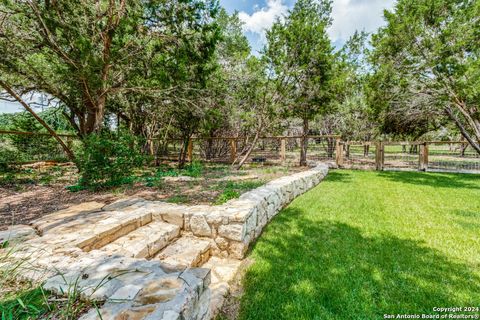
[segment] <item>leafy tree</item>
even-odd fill
[[[309,132],[309,121],[313,120],[317,115],[329,111],[330,103],[334,95],[335,85],[334,65],[335,59],[332,46],[326,31],[331,22],[331,0],[298,0],[294,7],[284,19],[279,19],[267,33],[267,46],[265,50],[265,54],[276,76],[278,90],[282,97],[286,115],[302,119],[303,123],[303,136],[301,150],[300,164],[306,166],[307,141],[305,137]]]
[[[83,136],[100,131],[106,114],[119,96],[142,92],[142,97],[151,96],[156,99],[169,88],[177,84],[178,79],[189,79],[205,71],[203,60],[208,59],[214,47],[212,20],[218,5],[216,1],[187,0],[183,1],[155,0],[140,1],[122,0],[111,1],[101,0],[62,1],[32,0],[28,1],[1,1],[0,6],[0,73],[0,77],[23,94],[27,92],[44,92],[57,99],[69,109],[68,117],[73,127]],[[145,99],[136,99],[141,104]]]
[[[387,125],[411,132],[427,132],[442,123],[442,118],[446,118],[456,126],[466,140],[480,153],[480,31],[480,1],[444,0],[399,0],[393,12],[385,12],[387,26],[381,29],[373,38],[374,50],[372,56],[374,71],[371,81],[373,89],[370,93],[370,100],[380,111],[392,116],[393,120],[387,119]]]

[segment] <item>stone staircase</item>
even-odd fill
[[[240,269],[248,247],[261,233],[264,226],[286,205],[296,197],[319,183],[328,172],[328,166],[319,166],[308,171],[275,180],[221,206],[184,206],[139,199],[121,200],[106,206],[95,202],[87,203],[43,217],[32,224],[32,233],[23,226],[14,230],[23,240],[12,255],[12,259],[24,259],[33,268],[24,274],[28,279],[47,280],[44,289],[63,294],[74,288],[86,299],[105,302],[99,310],[90,310],[81,320],[106,319],[136,319],[140,320],[157,319],[180,319],[203,320],[211,319],[221,306],[233,279]],[[0,242],[7,237],[0,234]]]
[[[191,267],[200,267],[208,261],[211,253],[211,241],[202,239],[189,235],[179,238],[168,246],[151,260],[158,260],[174,269],[185,269]]]
[[[71,283],[75,283],[85,298],[106,301],[102,308],[89,312],[80,319],[85,320],[100,319],[98,312],[103,319],[208,319],[220,308],[224,298],[228,292],[229,285],[241,264],[241,260],[231,259],[220,259],[211,255],[216,244],[212,238],[198,237],[182,230],[184,211],[178,205],[169,210],[151,203],[145,203],[140,199],[128,199],[101,208],[91,203],[84,205],[89,210],[69,210],[44,217],[33,224],[42,236],[35,240],[53,245],[54,251],[69,244],[78,247],[86,255],[75,262],[65,260],[64,265],[78,265],[75,270],[63,273],[48,280],[44,287],[55,292],[68,292]],[[113,280],[104,281],[105,277]],[[142,301],[149,301],[145,306]]]
[[[116,254],[136,258],[152,258],[161,250],[171,243],[173,239],[177,238],[180,234],[180,227],[160,221],[154,221],[133,231],[117,239],[103,247],[100,249],[103,251],[110,254]]]

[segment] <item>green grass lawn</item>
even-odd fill
[[[433,314],[432,307],[453,307],[480,306],[480,175],[438,174],[407,172],[331,171],[325,180],[316,188],[295,200],[269,224],[249,255],[255,262],[247,271],[244,280],[244,294],[241,300],[240,319],[383,319],[385,314]]]

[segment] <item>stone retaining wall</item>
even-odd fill
[[[43,217],[32,224],[34,228],[26,226],[19,226],[7,230],[11,234],[0,235],[0,242],[14,238],[23,239],[19,248],[12,254],[12,259],[28,261],[34,266],[24,277],[39,280],[50,278],[44,285],[46,289],[57,292],[63,292],[74,285],[89,299],[106,301],[100,311],[105,319],[181,319],[204,320],[213,318],[229,289],[229,281],[235,275],[250,244],[259,237],[264,227],[278,212],[295,198],[318,184],[328,174],[328,166],[323,164],[311,169],[272,181],[220,206],[185,206],[141,199],[124,199],[105,206],[99,203],[82,204],[82,208],[71,208]],[[159,226],[166,222],[175,233],[162,243],[175,240],[171,245],[176,245],[182,240],[182,249],[188,251],[193,244],[187,239],[193,239],[207,244],[208,250],[200,262],[191,265],[184,270],[170,269],[168,263],[161,259],[136,259],[108,252],[107,247],[118,239],[131,236],[136,232],[143,235],[148,232],[148,226]],[[97,319],[98,311],[93,309],[81,319]],[[100,286],[96,283],[110,276],[112,280]],[[147,246],[149,242],[139,243],[140,247]],[[146,236],[145,241],[152,241]]]
[[[312,169],[274,180],[261,187],[244,194],[238,199],[232,200],[221,206],[187,206],[154,202],[140,205],[151,209],[155,219],[160,219],[180,226],[184,232],[191,233],[198,237],[209,238],[213,239],[213,255],[224,258],[228,257],[238,259],[243,259],[250,243],[258,238],[266,224],[284,207],[297,197],[318,184],[328,174],[328,165],[321,164]]]

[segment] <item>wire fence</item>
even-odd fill
[[[267,165],[295,165],[299,163],[303,138],[307,142],[307,161],[326,161],[343,168],[389,170],[411,170],[434,171],[480,173],[480,156],[468,143],[460,141],[395,142],[373,141],[341,141],[339,136],[275,136],[259,138],[247,159],[246,163],[259,163]],[[197,160],[210,162],[229,163],[237,162],[245,156],[252,143],[252,138],[244,137],[209,137],[207,138],[193,138],[188,142],[188,146],[184,146],[184,141],[180,139],[151,140],[148,148],[144,148],[155,160],[155,165],[164,160],[177,161],[182,150],[186,149],[188,161]],[[6,131],[0,130],[0,164],[21,164],[45,161],[67,162],[68,158],[56,140],[47,133],[37,133]],[[71,149],[78,147],[80,143],[76,136],[58,134]]]
[[[460,142],[431,142],[428,146],[428,168],[432,170],[441,171],[450,171],[452,170],[460,172],[480,172],[480,156],[468,143]]]
[[[247,153],[252,143],[253,138],[221,137],[213,138],[194,138],[190,140],[188,147],[188,159],[195,159],[204,161],[230,163],[241,160]],[[246,162],[251,163],[276,164],[290,164],[299,163],[302,141],[305,138],[301,136],[281,136],[279,137],[260,137],[255,144],[253,149],[248,156]],[[335,160],[336,146],[339,136],[305,136],[307,147],[307,161]],[[183,146],[183,141],[176,139],[170,139],[165,141],[153,141],[154,149],[159,151],[154,154],[159,160],[173,160],[177,159]]]
[[[25,164],[39,162],[65,162],[69,161],[68,158],[60,144],[50,134],[42,133],[21,132],[11,131],[0,131],[0,164]],[[60,137],[71,149],[80,143],[75,135],[65,135],[59,134]]]
[[[366,169],[389,170],[415,170],[439,172],[451,172],[480,173],[480,156],[467,142],[449,141],[405,142],[342,142],[340,144],[340,157],[337,157],[337,164],[341,167],[345,168]]]

